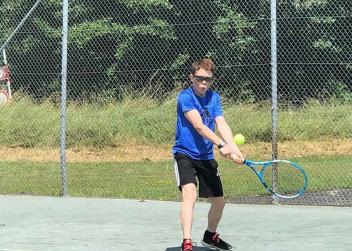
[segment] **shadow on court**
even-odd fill
[[[213,250],[205,247],[199,247],[197,246],[192,249],[195,251],[211,251]],[[165,251],[180,251],[180,247],[168,247],[170,248],[166,248]]]

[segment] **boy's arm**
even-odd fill
[[[214,144],[218,146],[222,143],[223,143],[223,139],[218,136],[210,129],[205,125],[204,125],[201,117],[199,113],[196,109],[194,109],[184,113],[184,114],[186,118],[192,125],[195,129],[202,137],[207,139]],[[233,152],[232,146],[229,144],[227,144],[225,137],[224,139],[226,144],[222,147],[219,150],[222,156],[226,157],[230,157]]]
[[[205,125],[204,125],[201,117],[199,113],[196,109],[185,112],[184,114],[186,118],[192,125],[195,129],[202,137],[207,139],[216,145],[219,145],[223,140],[219,137],[210,129]]]
[[[231,149],[232,154],[231,157],[236,163],[241,164],[243,163],[244,159],[243,155],[235,143],[234,143],[232,131],[230,127],[228,125],[224,117],[223,116],[219,116],[215,118],[216,125],[220,135],[230,147]]]

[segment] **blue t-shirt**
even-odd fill
[[[193,88],[191,87],[180,92],[178,96],[177,105],[177,113],[176,136],[175,144],[172,149],[173,154],[177,152],[198,160],[208,160],[214,158],[213,149],[213,144],[208,140],[200,135],[186,118],[184,114],[186,112],[194,109],[198,111],[204,124],[213,131],[215,132],[215,118],[223,115],[220,97],[219,94],[211,90],[207,91],[204,97],[201,97],[195,94]]]

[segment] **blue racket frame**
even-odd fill
[[[286,160],[281,160],[263,161],[259,162],[248,160],[246,160],[242,163],[244,164],[250,168],[257,176],[260,181],[267,191],[273,195],[279,197],[279,198],[290,199],[296,198],[303,195],[307,189],[308,185],[308,178],[306,173],[304,169],[296,163]],[[289,196],[280,194],[271,190],[265,182],[264,175],[263,175],[266,169],[271,166],[275,163],[279,163],[282,162],[289,164],[294,168],[296,169],[303,174],[304,179],[303,186],[296,194]],[[258,166],[262,166],[261,170],[256,169]]]

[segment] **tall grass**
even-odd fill
[[[68,104],[67,147],[113,147],[130,142],[145,144],[173,143],[176,118],[176,95],[161,103],[145,97],[139,98],[127,98],[120,102],[105,104]],[[26,98],[22,98],[0,107],[1,120],[0,127],[0,145],[11,147],[57,147],[59,143],[60,112],[59,107],[51,102],[46,102],[38,104]],[[326,137],[335,137],[339,138],[352,137],[352,104],[321,103],[311,102],[299,108],[286,108],[279,111],[279,138],[286,140],[308,140]],[[240,105],[232,103],[224,103],[224,109],[225,117],[235,133],[239,132],[246,135],[248,141],[252,142],[263,141],[270,141],[271,135],[271,117],[269,104],[252,104]]]

